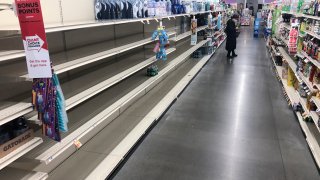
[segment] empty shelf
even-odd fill
[[[292,70],[293,71],[295,72],[297,68],[297,66],[295,62],[293,60],[284,49],[285,48],[279,47],[279,49],[278,47],[279,51],[284,59],[287,61],[289,65]]]
[[[60,74],[73,69],[84,66],[85,65],[99,61],[104,59],[130,50],[147,44],[153,42],[150,37],[149,38],[131,43],[123,45],[122,46],[111,49],[94,54],[82,57],[63,63],[54,66],[54,69],[56,74]],[[175,33],[170,32],[172,33],[168,33],[169,36],[175,34]],[[128,37],[126,37],[126,42],[128,42]],[[26,77],[29,75],[24,75],[21,77]],[[100,44],[97,44],[102,47],[104,47]],[[92,49],[92,46],[88,47]],[[55,62],[54,58],[52,62]],[[98,45],[93,45],[96,46]]]
[[[112,121],[112,117],[116,117],[119,113],[125,109],[138,98],[151,89],[159,81],[169,72],[170,72],[188,57],[195,50],[208,41],[201,41],[198,45],[193,47],[181,55],[180,55],[173,60],[166,63],[160,62],[156,62],[161,70],[159,75],[153,78],[149,78],[145,76],[145,70],[140,71],[139,73],[123,81],[116,86],[111,88],[86,102],[82,105],[69,112],[68,111],[70,130],[68,134],[64,134],[61,143],[56,143],[51,141],[47,141],[41,146],[27,155],[30,158],[35,158],[45,163],[49,163],[64,152],[67,148],[73,148],[73,141],[78,139],[84,143],[89,140],[87,136],[93,136],[91,130],[95,132],[97,128],[102,128]]]
[[[24,170],[10,167],[6,167],[0,171],[0,179],[7,180],[5,179],[18,180],[45,180],[48,176],[48,174],[47,173],[31,171]]]
[[[18,58],[23,57],[25,56],[25,52],[22,50],[11,50],[9,51],[0,51],[0,62],[4,61],[8,61],[9,60]]]
[[[187,31],[187,32],[180,34],[175,37],[171,38],[171,40],[175,41],[179,41],[187,37],[191,36],[191,31]],[[197,31],[200,31],[205,29],[209,26],[205,25],[207,26],[202,26],[197,28]]]
[[[79,167],[82,171],[79,173],[67,173],[67,179],[84,179],[91,173],[97,179],[103,179],[107,177],[128,152],[137,141],[154,121],[158,119],[159,117],[178,95],[188,83],[200,68],[205,64],[206,60],[196,60],[188,59],[176,70],[144,96],[135,103],[122,114],[108,125],[78,151],[70,157],[51,173],[49,175],[49,179],[59,179],[70,170],[68,167],[73,167],[78,164],[80,159],[87,159],[89,163]],[[210,56],[206,56],[207,60],[208,60]],[[198,66],[200,63],[202,66]],[[98,171],[102,169],[104,171]],[[100,174],[94,172],[100,172]]]
[[[28,152],[36,147],[44,141],[40,138],[36,137],[31,140],[18,148],[9,154],[2,158],[0,158],[0,170],[5,167],[9,164],[11,163]]]

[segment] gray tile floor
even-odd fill
[[[281,88],[275,77],[267,54],[264,39],[253,39],[252,28],[244,28],[238,40],[237,49],[238,57],[231,61],[227,61],[224,48],[220,48],[214,56],[171,108],[137,148],[124,165],[115,173],[113,180],[145,180],[149,179],[170,180],[245,180],[313,180],[320,179],[318,172],[298,123],[287,103],[283,97]]]

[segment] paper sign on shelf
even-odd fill
[[[191,18],[191,45],[196,45],[197,43],[197,19],[193,18],[192,20]]]
[[[21,30],[22,38],[24,46],[26,57],[29,78],[51,78],[52,76],[51,63],[49,55],[48,47],[44,25],[41,7],[40,0],[15,0],[17,13]]]

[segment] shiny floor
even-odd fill
[[[237,49],[238,57],[227,61],[225,49],[221,47],[209,62],[175,103],[146,137],[127,160],[114,174],[111,178],[115,180],[200,180],[311,180],[320,179],[318,171],[298,123],[282,94],[282,90],[274,75],[266,49],[264,40],[253,38],[252,28],[244,28],[238,40]]]

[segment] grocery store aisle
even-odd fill
[[[244,28],[238,40],[238,47],[237,52],[239,56],[232,61],[227,61],[224,48],[220,48],[214,57],[209,62],[160,121],[146,137],[129,158],[115,173],[113,179],[118,180],[138,180],[142,179],[163,180],[177,179],[186,180],[192,179],[211,180],[266,180],[275,179],[314,180],[319,178],[318,172],[298,123],[282,94],[281,88],[275,77],[267,54],[264,39],[253,39],[251,28]]]

